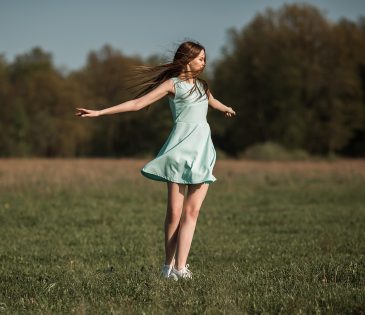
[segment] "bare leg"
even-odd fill
[[[167,182],[168,190],[168,198],[166,215],[164,228],[165,227],[165,265],[172,265],[176,250],[177,238],[179,228],[179,224],[183,207],[184,200],[185,194],[185,184],[180,184],[171,182]]]
[[[197,184],[188,185],[188,191],[186,199],[183,210],[183,215],[180,222],[180,227],[178,236],[177,241],[177,249],[176,254],[175,269],[179,270],[185,267],[195,229],[196,224],[199,214],[200,209],[208,190],[209,184],[203,183]]]

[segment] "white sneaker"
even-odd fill
[[[160,276],[163,278],[169,278],[172,268],[172,266],[170,265],[163,265],[162,269],[161,270]]]
[[[170,273],[170,277],[177,281],[180,279],[192,279],[192,272],[188,269],[189,265],[188,263],[185,267],[180,270],[178,270],[173,267],[172,268]]]

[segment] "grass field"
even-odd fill
[[[158,275],[163,259],[163,224],[167,197],[165,183],[151,181],[138,173],[146,160],[90,160],[2,159],[0,165],[0,313],[85,314],[279,314],[321,313],[326,314],[365,314],[365,161],[341,160],[330,162],[259,162],[218,160],[213,174],[219,179],[211,185],[201,211],[188,262],[194,275],[193,281],[163,281]]]

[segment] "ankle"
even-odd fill
[[[165,260],[164,264],[167,266],[168,265],[172,267],[174,267],[175,261],[174,257],[172,260]]]
[[[180,271],[185,268],[185,266],[179,267],[181,266],[175,265],[173,267],[176,271]]]

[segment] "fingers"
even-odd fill
[[[235,115],[237,113],[230,107],[231,112],[229,113]]]
[[[225,116],[228,117],[232,117],[232,115],[236,115],[236,112],[230,107],[229,106],[229,111],[225,112]]]
[[[80,115],[83,113],[81,112],[85,110],[81,108],[75,108],[77,109],[77,113],[76,111],[75,115]]]
[[[75,108],[78,110],[75,114],[76,116],[85,117],[95,117],[99,116],[99,111],[85,109],[83,108]]]
[[[82,108],[75,108],[79,111],[76,113],[75,114],[76,116],[87,117],[90,112],[89,110]]]
[[[74,114],[77,116],[82,116],[86,114],[82,112],[78,112]]]

